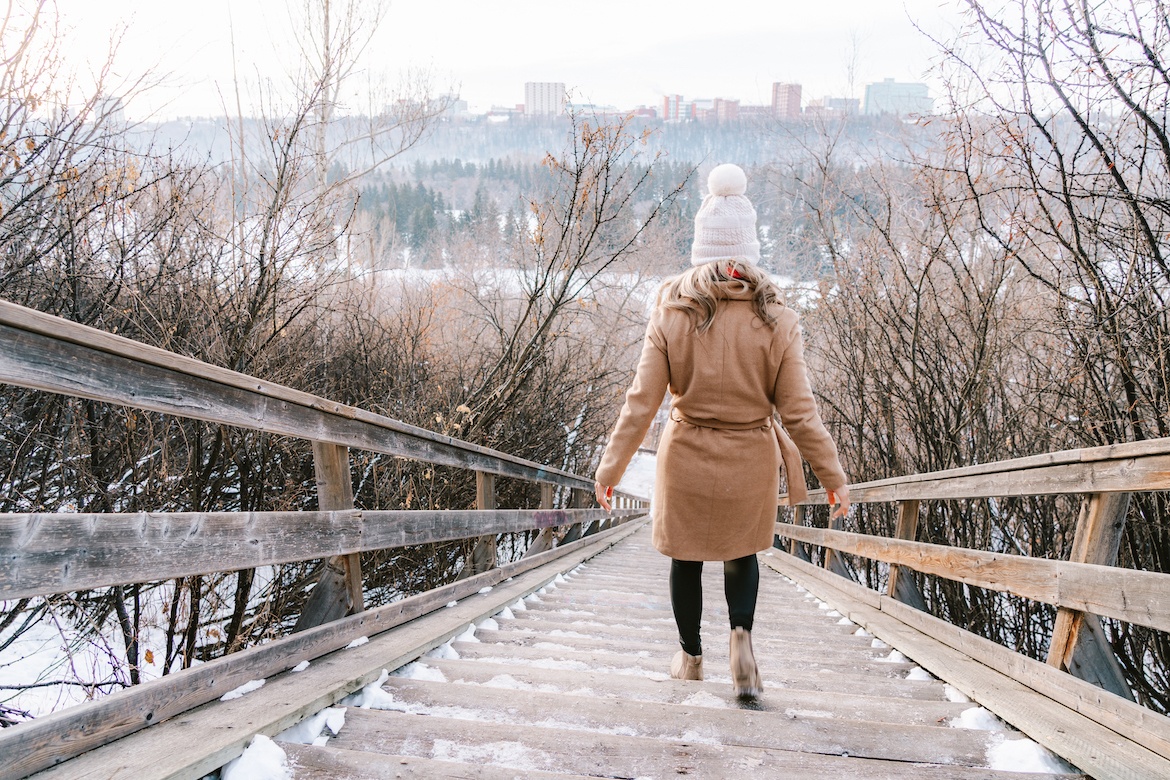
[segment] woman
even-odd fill
[[[755,212],[746,195],[746,174],[735,165],[720,165],[710,173],[707,194],[696,216],[691,269],[663,284],[649,323],[636,375],[596,474],[596,499],[608,511],[612,486],[619,482],[669,388],[671,413],[659,445],[652,512],[654,546],[672,559],[669,588],[681,646],[671,665],[672,678],[703,680],[700,631],[702,562],[723,560],[731,628],[730,651],[733,686],[737,697],[757,697],[763,688],[750,640],[760,578],[755,554],[772,546],[782,452],[794,441],[800,452],[785,452],[790,496],[804,492],[799,455],[803,455],[837,507],[834,518],[849,511],[847,483],[833,442],[819,416],[807,377],[797,316],[780,301],[780,291],[760,268]],[[792,440],[773,427],[773,410],[777,411]]]

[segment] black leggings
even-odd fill
[[[701,655],[700,623],[702,608],[702,561],[684,561],[672,559],[670,574],[670,590],[672,606],[683,651],[691,655]],[[755,554],[724,562],[724,587],[728,608],[731,628],[742,627],[751,632],[757,600],[759,580],[758,563]]]

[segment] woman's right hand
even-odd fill
[[[831,518],[835,519],[844,517],[848,514],[850,507],[849,491],[847,486],[843,486],[836,490],[828,490],[827,495],[830,505],[837,504],[837,508],[831,513]]]

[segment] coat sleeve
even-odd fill
[[[661,310],[656,309],[648,326],[634,380],[626,395],[618,420],[603,454],[595,478],[602,485],[612,486],[618,483],[643,440],[666,393],[669,382],[669,368],[665,341],[661,327]]]
[[[840,462],[836,446],[820,417],[808,377],[799,322],[792,314],[790,323],[778,323],[778,327],[788,332],[784,337],[787,343],[782,352],[773,392],[773,402],[788,433],[824,488],[834,491],[848,483]]]

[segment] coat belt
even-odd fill
[[[760,428],[771,428],[777,441],[781,454],[782,463],[787,483],[787,498],[789,506],[794,506],[805,500],[808,496],[800,451],[778,420],[773,421],[773,415],[760,420],[741,423],[724,422],[719,420],[691,418],[675,408],[671,408],[670,419],[699,427],[727,430],[750,430]]]

